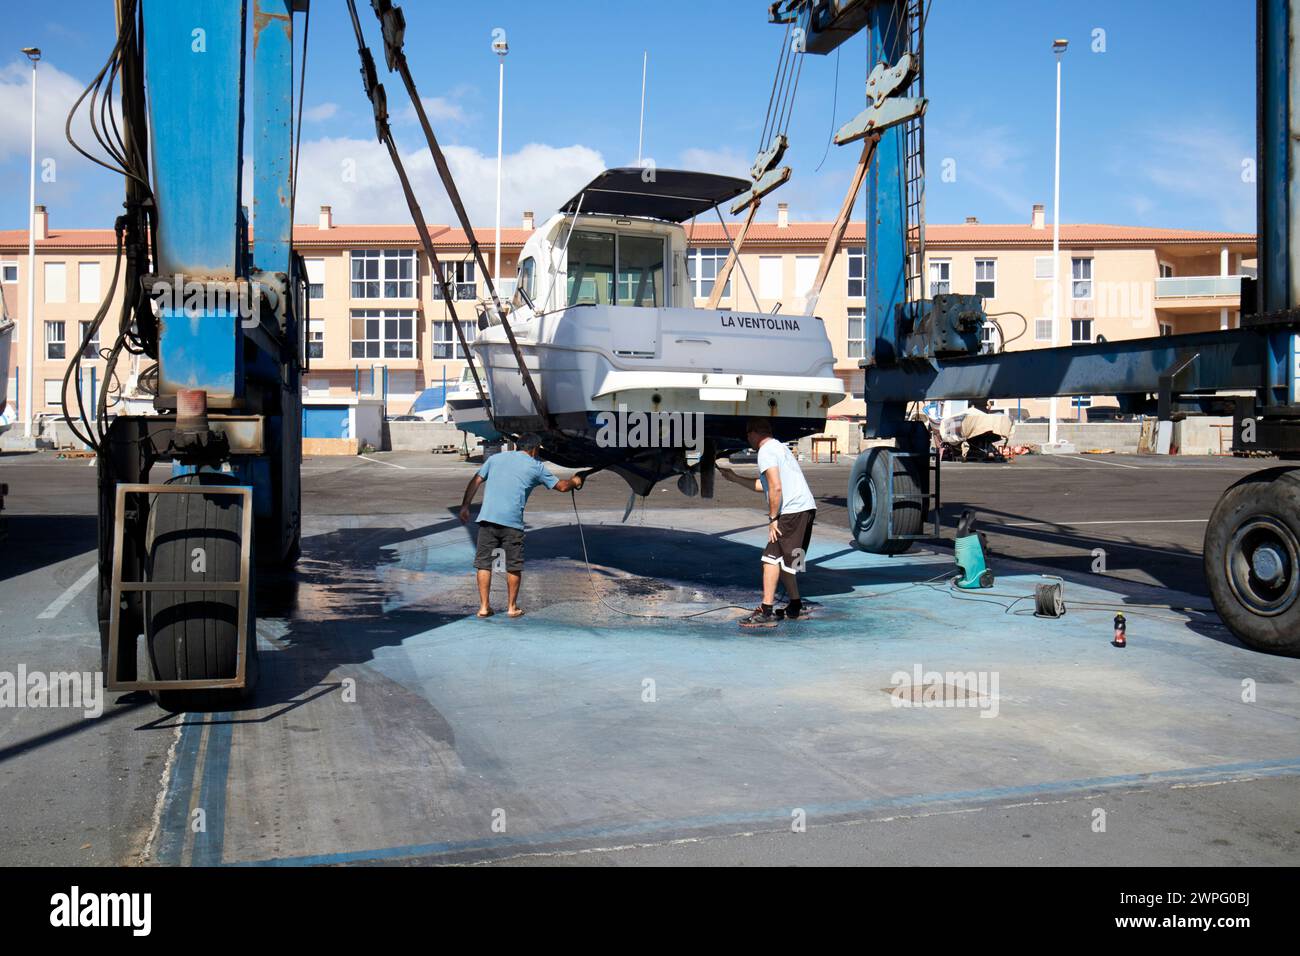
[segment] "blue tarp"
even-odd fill
[[[425,389],[418,395],[411,406],[410,411],[413,414],[423,411],[431,411],[441,409],[446,403],[446,397],[447,387],[440,385]]]

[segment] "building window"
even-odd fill
[[[763,299],[774,300],[781,298],[783,294],[783,264],[781,256],[760,256],[759,261],[759,297]]]
[[[717,276],[721,271],[730,252],[728,247],[710,247],[706,248],[693,248],[688,251],[687,262],[688,278],[693,287],[692,291],[695,298],[707,298],[712,294]],[[731,295],[731,282],[729,276],[720,296],[726,297]]]
[[[1053,337],[1052,330],[1052,320],[1048,318],[1037,318],[1034,322],[1034,335],[1035,341],[1042,342],[1051,342]]]
[[[62,408],[63,379],[44,379],[44,390],[45,404],[60,412]]]
[[[97,328],[94,334],[90,341],[86,343],[82,350],[82,357],[89,360],[100,358],[99,331]],[[86,341],[86,337],[91,328],[94,323],[87,321],[81,321],[79,324],[79,343]]]
[[[1072,299],[1092,299],[1093,287],[1092,281],[1093,275],[1092,265],[1094,261],[1090,258],[1072,258]]]
[[[50,360],[61,360],[66,358],[65,322],[61,321],[45,321],[46,358]]]
[[[1071,322],[1071,344],[1075,345],[1082,344],[1086,344],[1092,342],[1092,335],[1093,319],[1073,319]]]
[[[797,255],[795,259],[795,282],[794,295],[801,298],[807,296],[811,291],[817,276],[820,263],[820,256],[811,256]]]
[[[351,357],[356,358],[387,358],[408,359],[417,357],[414,338],[415,328],[415,310],[377,309],[362,309],[351,311]]]
[[[66,301],[66,264],[61,262],[46,262],[44,266],[44,302],[49,303],[62,303]]]
[[[1160,262],[1159,265],[1159,276],[1162,278],[1170,278],[1175,275],[1174,268],[1170,263]]]
[[[451,321],[444,320],[432,322],[432,358],[437,359],[454,359],[463,360],[467,358],[465,350],[461,345]],[[467,343],[472,342],[476,333],[473,322],[461,321],[461,327]]]
[[[847,261],[847,295],[851,298],[860,298],[865,297],[865,277],[866,251],[865,247],[850,247],[845,250]]]
[[[1163,337],[1172,335],[1174,331],[1171,323],[1159,322],[1159,335]]]
[[[306,274],[308,286],[308,298],[313,299],[324,299],[325,263],[323,258],[305,258]]]
[[[477,292],[475,264],[473,261],[458,261],[454,262],[442,262],[445,277],[455,300],[474,300],[477,296]],[[437,301],[443,301],[442,288],[434,279],[432,294],[433,299]]]
[[[308,358],[313,359],[324,359],[324,343],[325,323],[324,319],[310,319],[308,333]]]
[[[930,288],[930,296],[949,293],[951,286],[951,260],[945,259],[941,260],[931,260],[929,264]]]
[[[100,264],[96,262],[78,262],[78,302],[83,303],[98,303],[100,299]]]
[[[1036,279],[1054,279],[1054,261],[1052,256],[1038,256],[1034,258],[1035,276]]]
[[[980,330],[980,353],[997,353],[1001,347],[1001,341],[998,327],[992,320],[986,320]]]
[[[394,249],[377,250],[352,250],[351,255],[351,296],[355,299],[375,298],[398,299],[408,299],[415,298],[416,263],[414,250]]]
[[[986,299],[996,298],[996,259],[975,259],[975,294]]]
[[[7,284],[15,284],[18,280],[18,262],[6,261],[8,262],[0,262],[0,282]]]
[[[860,307],[850,307],[847,311],[847,358],[865,358],[865,309]]]

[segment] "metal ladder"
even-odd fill
[[[932,447],[926,452],[910,452],[894,451],[891,456],[891,473],[889,487],[889,499],[886,503],[886,512],[888,516],[887,537],[896,540],[917,540],[942,537],[940,512],[941,508],[940,458],[938,449]],[[897,479],[906,472],[900,472],[896,466],[899,459],[923,457],[928,459],[926,466],[930,476],[928,492],[917,494],[898,492]],[[893,522],[895,502],[916,501],[924,510],[920,532],[916,534],[895,534]],[[928,521],[934,529],[927,534],[926,527]]]

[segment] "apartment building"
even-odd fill
[[[1023,224],[984,224],[973,218],[959,224],[930,224],[925,235],[925,293],[958,292],[981,294],[993,319],[984,332],[986,347],[1016,350],[1046,346],[1236,327],[1241,276],[1254,274],[1254,235],[1113,225],[1062,224],[1059,261],[1052,261],[1052,232],[1038,204]],[[295,246],[305,259],[310,286],[309,370],[304,387],[311,394],[383,396],[389,415],[403,414],[424,387],[458,379],[465,364],[448,309],[412,226],[335,223],[329,207],[321,207],[317,224],[294,227]],[[115,262],[112,230],[52,229],[46,208],[36,207],[35,411],[56,414],[65,365],[108,290]],[[831,224],[790,221],[785,204],[778,204],[775,218],[753,224],[719,303],[724,309],[795,312],[814,280]],[[863,416],[861,360],[870,351],[865,332],[865,224],[850,223],[816,307],[836,355],[836,371],[854,395],[832,409],[833,417]],[[453,288],[453,303],[468,340],[476,333],[474,303],[487,291],[463,230],[433,225],[433,245]],[[27,231],[0,231],[0,292],[18,325],[11,346],[11,377],[25,376]],[[738,226],[688,222],[689,276],[698,306],[705,304]],[[519,251],[534,227],[528,212],[519,226],[502,229],[501,273],[507,294],[511,290]],[[106,331],[85,351],[83,388],[103,387],[103,364],[97,349],[115,336]],[[1083,417],[1094,397],[1070,399],[1060,414]],[[494,230],[481,229],[476,234],[492,269]],[[1053,276],[1061,273],[1055,330],[1052,321]],[[1046,402],[1024,401],[1026,415],[1046,414]],[[11,379],[11,417],[22,395]],[[114,323],[121,300],[119,288],[109,316]]]

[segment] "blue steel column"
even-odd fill
[[[184,310],[184,282],[233,281],[241,268],[239,237],[246,5],[232,0],[144,0],[145,56],[155,201],[158,212],[156,277],[174,288],[172,307],[162,311],[159,349],[160,393],[170,396],[179,386],[206,389],[210,408],[230,407],[243,395],[242,351],[236,340],[237,316],[232,308]]]
[[[867,175],[867,308],[869,360],[890,365],[896,358],[896,307],[903,302],[906,271],[904,180],[904,125],[897,125],[883,133]],[[904,38],[901,27],[907,22],[904,0],[878,3],[872,10],[869,31],[870,62],[895,64],[904,51]]]
[[[292,12],[292,0],[255,0],[253,22],[253,119],[255,124],[253,206],[254,261],[257,271],[288,273],[291,253],[292,227],[293,90],[294,78]]]
[[[904,124],[888,128],[882,135],[866,177],[867,210],[866,233],[867,248],[866,281],[867,288],[866,333],[868,356],[863,365],[893,366],[899,354],[896,313],[905,298],[906,268],[906,222],[904,152]],[[871,9],[869,31],[870,66],[883,62],[893,65],[905,50],[906,0],[884,0]],[[902,403],[874,401],[868,393],[866,434],[871,437],[895,437],[903,441],[906,407]]]
[[[1290,0],[1260,0],[1257,7],[1259,22],[1259,155],[1258,162],[1259,306],[1264,313],[1295,308],[1300,302],[1300,268],[1295,259],[1299,248],[1300,183],[1295,174],[1298,156],[1294,135],[1300,131],[1295,112],[1300,106],[1300,73],[1295,70],[1294,36],[1300,28],[1300,9]],[[1269,369],[1267,400],[1268,404],[1298,402],[1296,374],[1297,335],[1279,332],[1270,335],[1270,348],[1274,360]]]
[[[271,441],[266,458],[252,463],[257,470],[270,467],[268,494],[272,507],[258,513],[264,519],[259,544],[274,533],[274,544],[266,549],[274,555],[293,555],[300,528],[300,473],[302,440],[301,373],[302,330],[297,297],[297,284],[292,265],[292,210],[294,175],[294,75],[293,8],[305,6],[300,0],[254,0],[253,25],[253,249],[254,277],[275,288],[280,283],[269,274],[286,276],[282,335],[277,363],[278,400],[268,404],[267,429]]]

